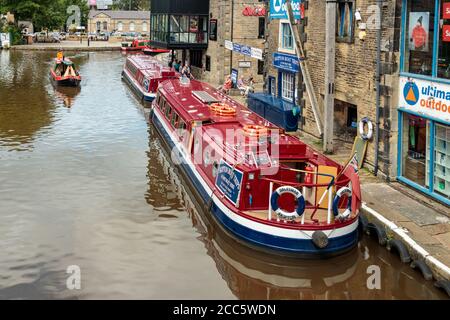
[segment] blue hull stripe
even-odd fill
[[[329,246],[325,249],[318,249],[311,240],[302,240],[275,236],[257,231],[237,223],[231,219],[214,203],[212,202],[211,211],[217,220],[228,230],[240,238],[256,246],[281,252],[305,255],[321,256],[334,255],[351,249],[358,243],[358,230],[341,237],[333,238],[329,239]],[[211,202],[211,196],[204,188],[188,164],[183,163],[181,166],[192,182],[201,197],[205,203]],[[153,123],[160,134],[169,145],[170,148],[174,148],[175,145],[155,114],[153,112],[152,117]]]

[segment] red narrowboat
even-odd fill
[[[148,47],[142,50],[145,55],[153,56],[157,56],[156,55],[164,53],[170,53],[170,50],[157,48]]]
[[[122,52],[132,52],[141,51],[146,48],[147,48],[149,44],[149,40],[139,39],[135,39],[130,43],[126,42],[122,43]]]
[[[50,78],[55,85],[62,86],[78,87],[81,81],[81,77],[74,64],[71,60],[63,57],[62,58],[58,57],[55,61],[55,65],[50,71]]]
[[[165,66],[159,61],[152,57],[140,54],[129,56],[127,59],[122,73],[122,77],[127,83],[136,95],[144,102],[151,102],[154,100],[159,83],[162,81],[179,77],[178,73],[171,68]]]
[[[165,146],[171,152],[173,160],[179,167],[200,202],[205,204],[206,211],[216,219],[219,225],[242,242],[252,247],[278,254],[311,257],[327,257],[343,253],[355,247],[358,241],[359,212],[361,204],[359,177],[355,166],[350,163],[344,167],[316,151],[295,137],[287,134],[281,129],[205,83],[183,77],[162,82],[152,105],[151,120]]]

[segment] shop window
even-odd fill
[[[259,23],[258,34],[258,38],[263,39],[265,38],[265,18],[263,17],[259,17]]]
[[[423,187],[428,187],[428,166],[427,162],[429,162],[429,147],[427,138],[429,135],[429,120],[412,115],[404,114],[402,143],[403,147],[402,154],[402,175],[409,180]]]
[[[283,22],[282,20],[280,27],[280,49],[285,50],[291,51],[294,50],[294,45],[292,32],[290,24],[287,22]]]
[[[282,78],[282,83],[281,94],[282,98],[291,102],[292,102],[294,98],[295,82],[295,75],[290,73],[282,73],[281,80]]]
[[[409,0],[407,6],[405,30],[405,36],[404,71],[416,74],[427,75],[433,75],[433,53],[434,49],[433,42],[435,30],[435,1]],[[444,72],[445,67],[443,66],[441,70]]]
[[[450,79],[450,1],[446,1],[442,3],[440,31],[439,42],[438,72],[438,77],[448,79]]]
[[[353,18],[354,14],[354,1],[343,0],[339,0],[337,4],[337,18],[336,33],[338,41],[349,42],[353,42],[354,26]]]
[[[205,67],[206,71],[211,71],[211,57],[207,55],[205,59]]]
[[[434,192],[435,192],[449,199],[450,199],[450,127],[442,124],[435,124],[435,138],[434,175]]]

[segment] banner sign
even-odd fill
[[[270,0],[270,19],[288,19],[288,17],[286,7],[286,1],[284,0]],[[301,0],[291,0],[291,4],[293,11],[295,20],[301,20],[304,16],[303,9],[304,8],[301,2]]]
[[[446,19],[450,19],[450,2],[444,2],[443,5],[443,11],[442,16],[443,14],[443,19],[448,20]]]
[[[241,171],[237,170],[223,160],[221,160],[217,175],[216,182],[216,187],[223,193],[225,197],[229,200],[236,206],[238,206],[241,190],[243,177],[243,173]]]
[[[450,123],[450,85],[423,80],[413,79],[406,77],[400,77],[400,87],[399,108],[402,109],[408,110],[443,121]]]
[[[228,40],[225,40],[225,48],[231,51],[239,53],[259,60],[263,60],[263,50],[258,48],[250,47],[246,45],[242,45],[237,43],[234,43]]]
[[[296,73],[300,72],[300,64],[299,60],[297,56],[287,54],[279,53],[274,53],[273,56],[273,64],[276,68],[291,72]]]

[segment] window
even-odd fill
[[[118,31],[123,31],[123,22],[119,21],[117,27]]]
[[[281,74],[282,82],[282,88],[281,92],[282,98],[289,101],[293,101],[294,97],[295,79],[295,75],[290,73],[283,73]]]
[[[337,39],[338,41],[349,42],[353,42],[354,28],[354,24],[353,20],[354,12],[354,2],[347,0],[339,0],[337,4],[337,26],[336,24]]]
[[[258,34],[258,38],[263,39],[265,38],[265,18],[263,17],[259,17],[259,23]]]
[[[445,125],[436,123],[435,126],[435,132],[434,136],[435,142],[434,169],[434,192],[435,192],[449,199],[450,199],[450,126]]]
[[[433,60],[435,20],[435,1],[429,1],[409,0],[407,6],[406,19],[404,27],[405,32],[404,39],[405,48],[404,57],[404,70],[407,72],[424,75],[433,75],[434,71]],[[440,73],[445,74],[446,69],[443,62],[443,66]],[[445,48],[442,46],[443,49],[442,53],[444,53]]]
[[[439,41],[439,46],[438,69],[438,77],[448,79],[450,79],[450,1],[446,0],[448,1],[443,2],[441,13],[441,21]]]
[[[101,28],[101,23],[102,22],[98,21],[96,23],[97,32],[100,32]]]
[[[427,156],[428,142],[427,135],[429,128],[429,123],[426,119],[411,115],[405,114],[403,124],[403,135],[402,139],[403,143],[402,160],[402,175],[409,180],[424,187],[427,185],[426,180],[427,173],[426,172],[427,163],[428,154]]]
[[[202,60],[203,53],[202,50],[190,50],[190,65],[196,67],[201,68],[203,67]]]
[[[258,75],[263,75],[264,73],[264,61],[262,60],[258,60]]]
[[[129,30],[132,32],[135,31],[135,23],[134,22],[130,22],[129,26]]]
[[[205,61],[205,67],[206,71],[211,71],[211,57],[207,55]]]
[[[285,22],[281,22],[280,33],[280,48],[285,50],[289,50],[291,51],[294,49],[292,31],[289,23]]]
[[[172,109],[167,103],[166,101],[166,107],[165,112],[166,118],[170,121],[172,113]]]
[[[108,30],[108,24],[105,20],[103,23],[103,30],[106,31]]]
[[[217,19],[211,19],[210,21],[209,36],[209,40],[213,41],[217,41]]]
[[[143,32],[147,32],[148,30],[148,26],[147,22],[144,21],[142,24],[142,30]]]

